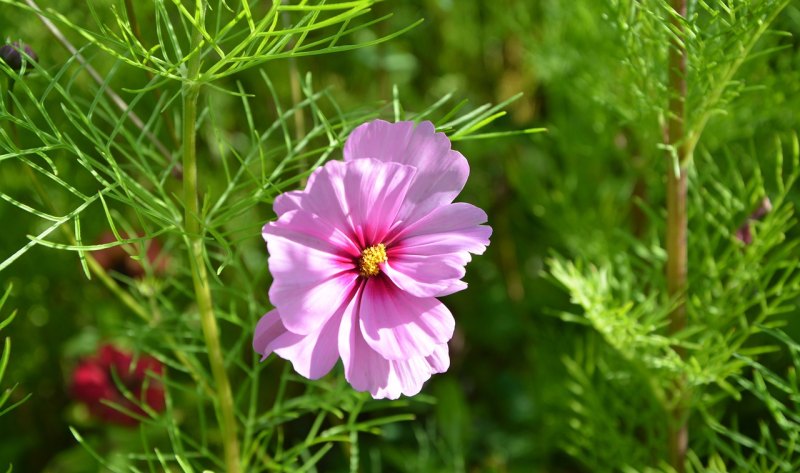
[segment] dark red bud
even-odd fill
[[[29,45],[17,41],[12,43],[0,46],[0,58],[12,69],[19,72],[22,68],[23,62],[30,60],[21,53],[21,50],[35,62],[38,62],[38,55],[33,51]]]

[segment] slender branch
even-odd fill
[[[63,34],[57,26],[42,14],[42,10],[34,0],[25,0],[28,6],[32,8],[40,20],[60,43],[68,50],[85,69],[96,83],[102,86],[106,83],[103,78],[86,60]],[[148,139],[155,145],[165,158],[169,159],[171,154],[167,147],[147,128],[142,120],[118,94],[109,87],[103,87],[104,92],[119,109],[127,115],[137,128],[144,132]]]
[[[183,144],[182,148],[184,172],[185,237],[187,245],[192,273],[195,294],[200,314],[202,328],[216,389],[226,469],[227,473],[238,473],[240,469],[239,448],[233,398],[224,362],[220,341],[220,336],[214,312],[210,285],[204,258],[203,226],[201,221],[199,205],[196,146],[197,107],[201,84],[197,80],[200,74],[200,55],[196,53],[189,59],[187,80],[183,87]],[[202,40],[201,32],[197,29],[204,24],[205,2],[197,0],[196,25],[190,50],[195,51]]]
[[[292,100],[294,108],[295,139],[300,142],[305,136],[305,118],[303,112],[304,108],[300,106],[302,99],[301,88],[300,81],[301,81],[296,58],[291,57],[289,61],[290,83]],[[300,160],[301,169],[307,169],[308,165],[304,156]],[[307,178],[303,178],[301,185],[304,186]]]
[[[125,5],[126,11],[131,27],[132,32],[139,42],[142,42],[140,29],[133,5],[132,0],[125,0]]]
[[[685,298],[688,286],[687,275],[687,164],[690,158],[685,137],[685,126],[687,86],[687,52],[683,35],[684,30],[683,21],[686,17],[686,0],[670,0],[674,13],[670,20],[677,34],[671,41],[668,56],[668,76],[670,93],[668,106],[669,112],[666,134],[666,140],[668,145],[667,214],[667,231],[666,240],[667,262],[667,283],[668,293],[671,299],[677,301],[670,315],[670,334],[676,334],[686,327],[686,307]],[[674,402],[671,407],[668,440],[669,462],[678,473],[683,473],[688,442],[687,411],[685,401],[687,397],[685,379],[681,375],[675,382],[673,390]],[[682,350],[678,349],[679,353],[683,356]]]
[[[684,129],[685,105],[687,90],[686,75],[687,53],[684,45],[677,39],[672,42],[669,52],[669,85],[670,89],[669,112],[666,137],[669,148],[667,153],[668,165],[667,200],[667,281],[669,294],[679,300],[671,315],[670,331],[674,333],[684,328],[686,323],[686,311],[684,297],[687,286],[687,247],[686,243],[687,231],[686,196],[687,187],[686,176],[686,168],[688,160]],[[673,7],[680,16],[684,16],[686,12],[686,0],[672,0]],[[680,20],[673,17],[672,22],[675,27],[683,30]]]
[[[305,119],[303,109],[299,105],[302,100],[301,83],[300,74],[297,62],[297,58],[291,56],[288,60],[290,81],[290,88],[292,100],[294,108],[295,140],[300,141],[305,135]],[[287,29],[291,28],[291,20],[288,11],[283,11],[282,17],[283,27]],[[308,167],[305,157],[301,157],[299,163],[300,169],[307,169]],[[296,42],[293,37],[288,46],[291,50],[294,46]],[[304,187],[307,181],[305,177],[301,179],[300,187]]]

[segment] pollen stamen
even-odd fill
[[[380,272],[379,264],[387,261],[387,256],[384,243],[380,243],[380,244],[366,248],[362,252],[361,256],[358,261],[359,274],[364,277],[370,277],[378,275]]]

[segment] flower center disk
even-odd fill
[[[380,272],[379,264],[387,261],[387,256],[385,246],[382,242],[380,244],[366,248],[362,251],[361,256],[358,261],[359,274],[364,277],[370,277],[378,275]]]

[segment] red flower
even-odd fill
[[[134,364],[131,353],[124,352],[111,345],[103,345],[97,355],[82,360],[72,375],[72,393],[76,399],[86,404],[93,415],[108,422],[135,427],[139,420],[107,404],[107,401],[120,406],[127,411],[144,416],[148,416],[139,405],[143,403],[158,412],[164,411],[165,400],[163,387],[158,379],[163,370],[162,364],[154,358],[146,355],[139,357]],[[138,401],[135,403],[126,398],[118,387],[115,378]]]
[[[112,270],[132,278],[142,278],[145,274],[144,268],[140,262],[133,259],[126,251],[122,245],[119,245],[92,252],[92,255],[99,264],[106,270]],[[162,249],[160,244],[157,240],[153,239],[146,243],[146,257],[156,274],[162,274],[165,272],[168,260],[167,256],[162,253]],[[99,238],[97,244],[104,244],[118,241],[115,235],[111,231],[106,231]],[[124,233],[120,235],[123,239],[129,239],[130,237]],[[131,243],[137,247],[139,243]]]

